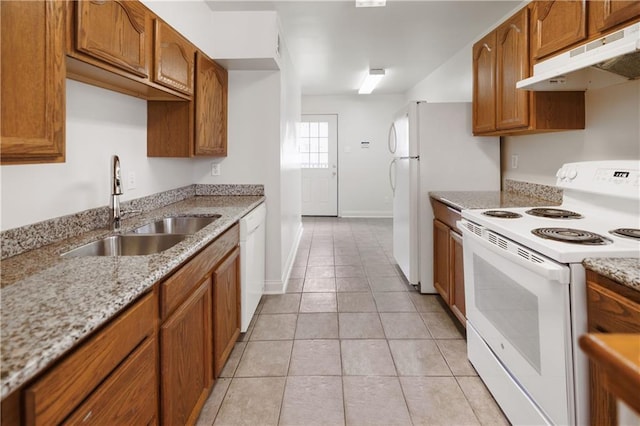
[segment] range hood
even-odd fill
[[[587,43],[534,65],[532,77],[516,82],[516,88],[536,91],[578,91],[590,89],[595,89],[636,79],[640,77],[640,22],[601,38]]]

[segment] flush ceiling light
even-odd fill
[[[355,3],[356,3],[356,7],[381,7],[386,6],[386,0],[356,0]]]
[[[368,74],[364,80],[358,92],[360,94],[370,94],[385,75],[385,69],[370,69]]]

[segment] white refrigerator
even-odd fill
[[[500,191],[500,145],[498,137],[473,137],[472,132],[472,103],[431,103],[415,101],[410,103],[396,114],[389,132],[389,149],[393,156],[389,169],[390,184],[393,190],[393,255],[403,274],[412,285],[419,285],[421,293],[436,293],[433,283],[433,214],[428,193],[432,191]]]

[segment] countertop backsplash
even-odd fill
[[[550,201],[558,204],[562,203],[563,195],[563,189],[553,186],[527,182],[509,179],[505,179],[503,190],[507,192],[516,193]]]
[[[109,221],[109,206],[104,206],[68,215],[59,217],[17,228],[7,230],[0,233],[1,255],[1,260],[59,241],[74,237],[93,230],[108,227]],[[122,202],[121,209],[123,219],[154,210],[195,196],[214,195],[249,195],[264,196],[264,185],[242,184],[193,184],[190,185]]]

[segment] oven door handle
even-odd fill
[[[457,226],[462,232],[464,237],[463,242],[467,239],[472,240],[484,248],[489,250],[512,262],[516,263],[549,280],[557,282],[561,284],[569,284],[570,280],[570,271],[568,267],[551,261],[536,253],[520,245],[502,237],[498,237],[500,241],[501,245],[499,246],[476,234],[477,231],[483,234],[492,233],[487,229],[464,220],[457,221]],[[463,251],[469,248],[463,245]],[[474,231],[470,230],[469,226],[473,227]]]

